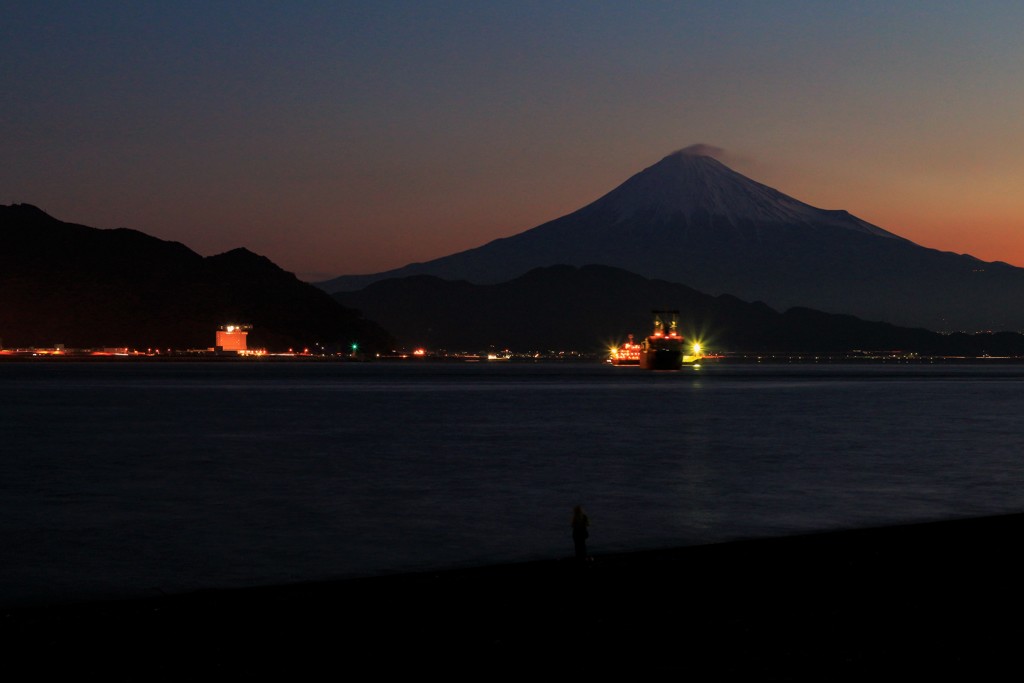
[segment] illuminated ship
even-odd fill
[[[676,370],[681,368],[683,364],[692,364],[697,362],[703,357],[699,343],[692,344],[689,355],[686,351],[686,342],[678,330],[679,311],[654,311],[654,332],[640,345],[639,358],[640,368],[652,370]]]
[[[627,343],[611,349],[609,361],[615,365],[639,365],[642,345],[634,342],[633,334],[629,334]]]

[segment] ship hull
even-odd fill
[[[640,365],[643,369],[654,370],[678,370],[683,366],[684,354],[682,348],[666,347],[648,348],[640,354]]]
[[[692,346],[693,354],[686,353],[690,348],[678,330],[678,311],[653,311],[655,321],[653,333],[640,345],[637,354],[640,367],[647,370],[679,370],[686,364],[696,364],[702,357],[699,343]]]

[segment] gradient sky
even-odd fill
[[[0,203],[31,202],[60,219],[104,228],[131,227],[210,255],[243,245],[307,279],[378,271],[441,256],[516,233],[579,208],[674,150],[697,142],[722,147],[724,162],[743,174],[820,208],[842,209],[923,245],[1024,266],[1024,8],[1019,2],[375,2],[0,2]]]

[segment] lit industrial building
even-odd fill
[[[247,351],[247,336],[248,332],[253,327],[250,325],[235,325],[224,325],[219,328],[216,334],[216,342],[215,346],[217,351],[224,351],[243,352]]]

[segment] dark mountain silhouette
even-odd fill
[[[367,347],[388,347],[391,341],[382,329],[343,307],[321,291],[287,273],[267,259],[241,248],[206,259],[179,243],[163,241],[131,229],[102,230],[59,221],[35,207],[23,204],[0,207],[0,337],[6,347],[65,345],[69,347],[202,348],[213,346],[217,325],[229,323],[252,323],[249,344],[276,350],[299,346],[347,345],[356,340]]]
[[[557,349],[599,352],[633,332],[638,339],[651,331],[651,308],[680,309],[682,333],[719,351],[744,351],[845,352],[853,350],[903,350],[929,354],[1003,355],[1024,353],[1024,337],[1018,334],[976,335],[943,335],[923,329],[911,329],[798,307],[781,314],[762,303],[746,303],[730,295],[710,296],[680,284],[646,278],[609,266],[557,266],[535,269],[509,282],[481,286],[464,281],[450,281],[427,275],[390,279],[372,284],[360,291],[334,294],[340,302],[359,309],[395,332],[403,345],[454,350],[482,350],[492,346],[522,351]]]
[[[802,306],[874,320],[939,329],[1024,329],[1024,270],[1004,263],[986,263],[973,257],[925,248],[841,211],[817,209],[736,173],[713,158],[684,150],[671,154],[582,209],[522,233],[460,253],[374,275],[346,276],[318,284],[327,291],[351,291],[383,279],[420,274],[484,284],[506,281],[539,266],[605,264],[654,278],[683,283],[712,294],[728,293],[746,300],[762,300],[779,309]]]

